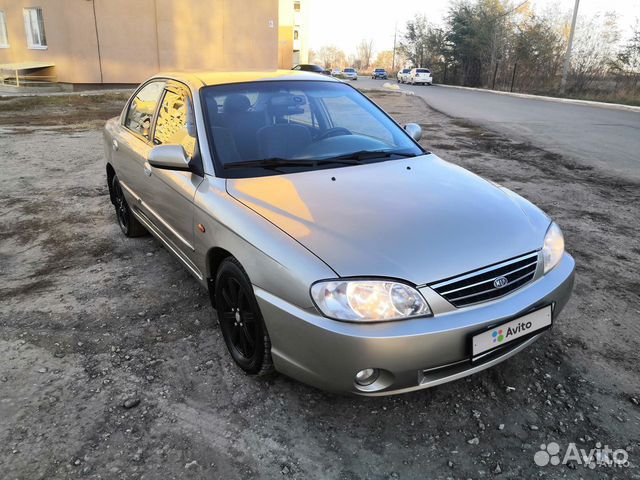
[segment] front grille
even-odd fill
[[[523,286],[533,279],[537,267],[538,255],[536,251],[523,256],[513,259],[430,285],[431,288],[456,307],[462,307],[498,298]],[[508,282],[502,286],[493,284],[499,277],[504,277]]]

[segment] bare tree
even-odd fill
[[[617,24],[617,16],[613,13],[606,13],[603,18],[598,15],[591,18],[580,18],[575,34],[570,74],[574,90],[581,91],[589,87],[592,82],[606,73],[611,59],[615,57],[615,52],[620,36]]]
[[[355,70],[359,70],[362,68],[362,64],[360,59],[354,54],[352,53],[347,57],[347,61],[345,66],[351,67],[357,69]]]
[[[637,88],[640,81],[640,23],[637,18],[632,35],[622,49],[611,63],[610,68],[613,73],[630,81],[634,89]]]
[[[357,56],[361,63],[361,68],[367,70],[370,66],[373,53],[373,40],[362,40],[356,47]]]
[[[331,68],[341,66],[345,63],[346,56],[344,52],[333,45],[324,46],[319,49],[317,53],[317,57],[319,61],[323,64],[325,68]]]

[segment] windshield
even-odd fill
[[[307,169],[332,168],[348,165],[421,155],[424,151],[379,108],[355,89],[340,82],[306,81],[265,81],[205,87],[202,91],[203,103],[217,171],[223,177],[243,177],[295,172]]]
[[[351,68],[346,68],[345,67],[344,72],[351,73],[355,72],[355,70]]]

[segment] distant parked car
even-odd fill
[[[340,76],[342,73],[342,71],[338,68],[334,68],[331,72],[331,76],[336,77]]]
[[[358,81],[358,76],[357,71],[353,68],[348,67],[350,68],[345,68],[342,73],[342,74],[345,79]]]
[[[304,71],[322,74],[329,74],[327,73],[326,73],[325,69],[318,65],[312,64],[298,64],[291,69],[293,70],[300,71]]]
[[[411,69],[407,68],[406,68],[399,70],[397,74],[397,79],[398,83],[406,83],[408,80]]]
[[[432,76],[430,70],[425,68],[413,68],[410,72],[408,78],[408,83],[413,85],[417,84],[428,85],[432,85]]]
[[[385,69],[381,68],[376,68],[372,74],[372,79],[381,79],[385,80],[388,79],[388,74]]]

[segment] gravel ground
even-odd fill
[[[278,375],[267,380],[244,377],[231,363],[205,293],[178,262],[152,238],[127,239],[119,233],[105,183],[100,125],[122,107],[123,95],[0,100],[0,389],[0,476],[7,479],[72,478],[343,478],[640,478],[640,377],[637,371],[640,357],[639,185],[568,161],[527,144],[520,144],[431,110],[420,98],[393,93],[370,93],[371,97],[401,122],[418,121],[424,129],[424,145],[435,153],[522,194],[552,215],[564,229],[568,249],[578,261],[575,294],[551,332],[529,349],[494,368],[456,382],[419,392],[381,399],[330,395]],[[533,455],[551,441],[561,445],[561,457],[571,441],[588,452],[599,445],[627,449],[630,467],[588,467],[575,460],[566,465],[537,467]]]

